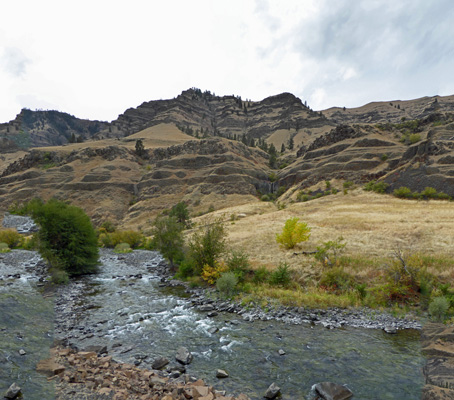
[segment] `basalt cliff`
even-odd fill
[[[261,101],[252,101],[236,96],[219,96],[196,89],[188,89],[174,99],[151,101],[127,110],[112,122],[82,120],[63,112],[22,110],[14,120],[0,125],[0,213],[5,212],[12,204],[24,202],[36,196],[47,199],[53,196],[83,207],[97,224],[108,219],[124,226],[145,227],[156,214],[183,200],[195,214],[253,201],[266,195],[282,202],[296,201],[299,191],[321,191],[327,181],[340,188],[345,180],[361,184],[373,180],[381,180],[389,184],[388,192],[405,185],[415,192],[429,186],[454,197],[454,96],[436,96],[407,101],[376,102],[355,109],[333,108],[316,112],[300,99],[289,93],[269,97]]]

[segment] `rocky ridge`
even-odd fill
[[[96,223],[108,219],[126,226],[135,226],[180,201],[185,201],[195,214],[253,201],[266,194],[286,192],[280,201],[295,201],[299,190],[308,190],[326,180],[351,181],[360,184],[379,178],[389,184],[388,192],[405,185],[414,191],[421,191],[429,186],[454,196],[454,97],[433,97],[402,102],[374,103],[355,109],[332,109],[316,113],[294,95],[287,93],[269,97],[261,101],[242,100],[240,96],[219,96],[193,88],[183,92],[174,99],[152,101],[127,110],[112,123],[76,122],[55,112],[41,112],[23,111],[15,123],[0,125],[0,138],[6,139],[14,125],[20,131],[24,121],[33,121],[34,130],[46,125],[44,117],[57,121],[61,117],[67,124],[84,130],[85,143],[30,150],[15,157],[9,153],[0,154],[0,211],[5,211],[13,202],[23,202],[35,196],[63,198],[83,207]],[[277,169],[269,166],[269,154],[257,148],[246,146],[238,140],[251,144],[251,140],[286,149],[282,154],[278,152]],[[65,144],[65,140],[55,141],[54,136],[70,131],[66,129],[52,135],[36,132],[36,144]],[[147,145],[140,155],[134,150],[134,143],[143,137]],[[149,129],[156,129],[151,137]],[[294,149],[288,149],[291,140]]]

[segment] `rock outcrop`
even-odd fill
[[[426,365],[424,367],[425,385],[423,389],[422,400],[435,400],[454,399],[454,327],[441,324],[429,323],[424,327],[422,334],[422,340],[423,352],[427,359]]]

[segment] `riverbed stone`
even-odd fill
[[[43,360],[39,362],[38,363],[36,368],[38,372],[50,377],[53,376],[57,375],[65,371],[65,367],[64,366],[57,363],[50,358],[49,359]]]
[[[324,400],[345,400],[349,399],[353,396],[353,392],[349,389],[344,386],[335,383],[329,382],[323,382],[315,385],[315,390],[319,397]]]
[[[219,369],[216,372],[216,377],[220,379],[227,378],[229,377],[229,375],[225,370]]]
[[[178,348],[175,358],[177,361],[184,365],[190,364],[192,362],[193,358],[192,353],[185,347],[182,347]]]
[[[13,383],[8,389],[5,394],[4,397],[7,399],[16,399],[19,395],[21,392],[21,388],[15,383]]]
[[[265,393],[264,397],[268,399],[273,399],[277,397],[279,395],[280,391],[280,387],[278,386],[273,382],[268,388]]]
[[[152,369],[158,370],[169,364],[170,361],[166,358],[164,357],[160,357],[156,359],[155,359],[152,364]]]
[[[21,349],[18,351],[19,355],[24,356],[22,355],[26,355],[26,351],[23,349]]]

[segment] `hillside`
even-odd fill
[[[346,180],[361,184],[376,179],[388,182],[390,192],[401,185],[420,192],[429,185],[454,197],[454,172],[454,97],[429,97],[408,101],[377,102],[353,109],[332,108],[317,113],[289,92],[269,97],[261,101],[242,100],[240,96],[220,96],[190,88],[173,99],[151,101],[127,110],[112,122],[87,121],[56,111],[38,111],[22,110],[15,120],[0,125],[0,211],[4,212],[14,202],[23,202],[35,196],[62,198],[82,206],[97,224],[108,218],[123,226],[146,226],[154,215],[182,200],[186,201],[194,215],[212,210],[253,202],[265,195],[285,203],[297,201],[299,192],[316,193],[324,191],[325,181],[330,180],[334,188],[341,190]],[[277,149],[275,161],[270,154],[271,144]],[[143,143],[144,152],[138,152],[135,145]]]

